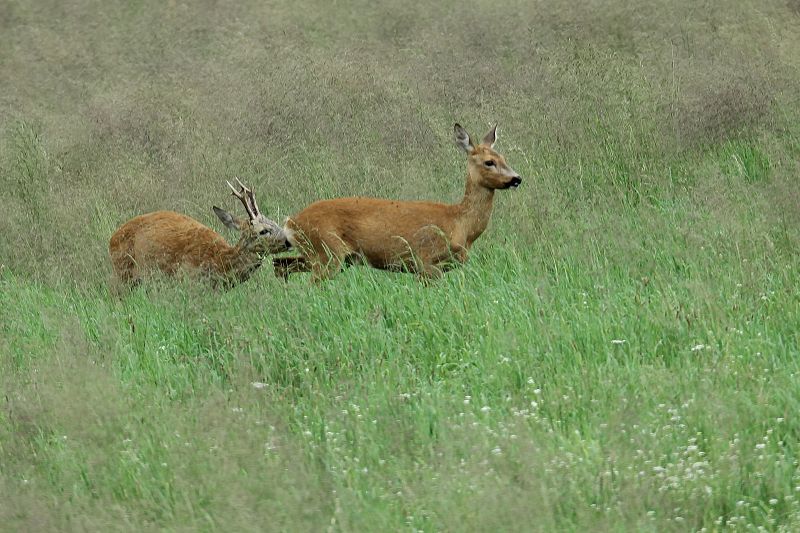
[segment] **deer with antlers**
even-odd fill
[[[210,279],[214,286],[221,285],[228,287],[247,280],[260,265],[265,255],[287,250],[290,246],[281,227],[261,214],[252,191],[236,179],[240,187],[238,191],[228,182],[234,196],[240,200],[248,215],[247,220],[240,219],[214,205],[213,210],[226,227],[240,232],[240,238],[235,246],[230,246],[220,234],[190,217],[173,211],[158,211],[138,216],[123,224],[110,238],[109,248],[113,269],[118,279],[130,285],[136,285],[148,271],[156,270],[172,276],[182,270]]]
[[[293,272],[312,272],[312,280],[317,281],[332,277],[341,269],[342,264],[365,263],[377,269],[415,272],[422,280],[435,278],[453,266],[465,262],[471,245],[486,229],[491,215],[495,191],[517,187],[523,180],[506,162],[503,156],[494,150],[498,127],[492,128],[479,144],[474,144],[465,130],[458,124],[454,125],[455,143],[467,154],[467,173],[465,194],[461,202],[453,205],[421,201],[402,201],[361,197],[332,199],[315,202],[287,220],[284,230],[289,242],[300,252],[301,256],[274,258],[275,274],[286,279]]]

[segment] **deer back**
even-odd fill
[[[443,238],[455,232],[454,206],[432,202],[391,200],[374,198],[341,198],[316,202],[288,220],[286,225],[295,246],[307,256],[327,250],[335,255],[357,253],[363,255],[369,264],[380,268],[392,266],[395,260],[406,260],[412,254],[435,255],[446,249],[449,238]]]

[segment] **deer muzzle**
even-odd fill
[[[508,189],[509,188],[516,188],[521,184],[522,180],[523,179],[519,176],[514,176],[506,185],[504,188]]]

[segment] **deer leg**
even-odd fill
[[[435,256],[422,259],[418,267],[417,276],[419,281],[426,285],[440,278],[446,272],[465,263],[468,257],[468,253],[467,248],[461,245],[453,243],[446,250]]]
[[[289,274],[293,273],[308,272],[312,270],[311,264],[305,257],[299,256],[294,257],[286,257],[274,258],[273,263],[275,275],[282,278],[286,281],[288,281]]]
[[[428,286],[442,277],[443,271],[440,267],[434,264],[424,264],[418,271],[416,276],[418,281],[423,285]]]
[[[312,282],[316,283],[333,278],[341,269],[342,263],[342,259],[335,255],[319,257],[311,264],[312,278]]]
[[[301,256],[297,257],[291,257],[273,258],[273,264],[276,276],[288,281],[289,275],[293,273],[308,272],[312,273],[312,282],[317,282],[332,278],[340,270],[342,262],[337,256],[330,256],[326,256],[315,258],[311,260]]]
[[[124,279],[116,276],[111,279],[109,286],[109,291],[112,296],[119,298],[121,298],[131,293],[134,289],[140,285],[141,281],[140,277],[131,277]]]
[[[466,247],[454,243],[451,247],[451,261],[457,264],[462,264],[466,263],[468,256],[468,251]]]
[[[454,245],[451,249],[448,257],[443,260],[440,267],[445,271],[449,271],[466,263],[468,255],[467,249],[458,245]]]
[[[349,258],[353,256],[354,252],[342,238],[337,233],[331,233],[328,237],[317,242],[314,247],[316,252],[314,259],[312,261],[312,282],[316,283],[322,281],[332,278],[341,271],[343,263]]]

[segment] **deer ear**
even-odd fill
[[[473,145],[466,130],[461,126],[457,122],[454,126],[454,137],[456,144],[466,152],[469,153],[474,149]]]
[[[241,221],[229,213],[222,209],[216,206],[212,206],[214,211],[217,216],[227,228],[238,231],[241,229]]]
[[[497,125],[495,125],[485,136],[482,141],[482,144],[487,145],[492,148],[496,141],[497,137]]]

